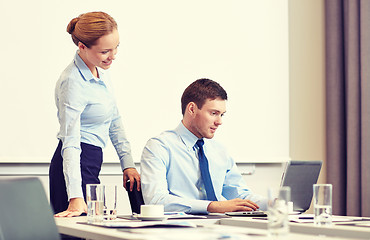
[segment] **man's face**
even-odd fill
[[[205,103],[201,109],[198,108],[195,103],[194,111],[194,115],[190,125],[190,131],[199,138],[206,138],[210,139],[213,138],[215,133],[217,129],[222,123],[222,118],[226,110],[226,101],[218,98],[213,100],[207,99]]]

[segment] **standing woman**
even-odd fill
[[[129,142],[126,137],[120,116],[112,92],[109,76],[107,71],[115,58],[119,44],[119,36],[115,20],[109,15],[103,12],[89,12],[71,20],[67,27],[67,31],[78,48],[73,61],[62,73],[56,85],[55,98],[60,126],[58,135],[59,143],[51,162],[49,171],[50,191],[50,202],[57,217],[65,217],[78,216],[87,211],[86,199],[86,184],[100,183],[99,174],[103,159],[102,150],[106,145],[109,138],[114,146],[119,157],[123,174],[123,183],[130,179],[132,189],[135,180],[140,184],[140,177],[134,166]]]

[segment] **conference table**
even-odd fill
[[[290,222],[289,224],[290,232],[296,233],[316,235],[323,235],[332,237],[336,237],[356,239],[370,239],[370,218],[354,217],[333,216],[333,220],[338,219],[330,226],[317,226],[313,224],[313,220],[305,222]],[[242,227],[252,228],[257,229],[267,229],[267,219],[262,219],[239,217],[235,217],[231,218],[221,218],[218,224],[223,225]]]
[[[172,227],[168,226],[156,227],[122,228],[95,226],[86,224],[86,215],[81,217],[63,218],[55,218],[58,229],[61,234],[82,238],[96,240],[105,240],[140,239],[144,240],[167,239],[185,240],[212,239],[273,239],[268,235],[267,228],[267,221],[254,219],[246,217],[219,218],[203,219],[169,220],[159,222],[165,224],[170,222],[177,221],[190,223],[195,227]],[[278,239],[291,240],[295,239],[305,240],[320,239],[327,240],[340,239],[344,240],[355,239],[370,239],[370,227],[364,227],[342,226],[334,225],[330,227],[318,227],[308,223],[290,223],[290,233],[286,236]],[[138,220],[117,219],[116,222],[121,223],[131,223],[136,222],[140,224]],[[148,221],[142,221],[146,224],[151,223]]]

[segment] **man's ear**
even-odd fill
[[[193,102],[189,102],[187,106],[186,111],[192,116],[195,114],[197,109],[197,105]]]

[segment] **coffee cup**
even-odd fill
[[[140,214],[143,217],[163,217],[164,215],[164,206],[162,205],[141,205]]]

